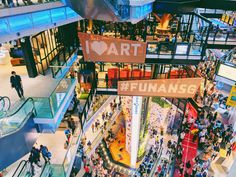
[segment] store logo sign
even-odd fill
[[[118,94],[120,95],[141,96],[159,96],[175,98],[192,98],[200,86],[202,78],[183,78],[181,79],[167,79],[149,80],[145,80],[125,81],[119,81],[118,84]]]
[[[119,39],[90,34],[85,33],[81,33],[79,32],[78,34],[82,48],[85,61],[104,62],[119,62],[140,63],[145,63],[146,53],[146,44],[147,43],[128,40]]]

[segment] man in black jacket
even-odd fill
[[[15,71],[13,71],[11,72],[12,76],[10,77],[11,87],[16,89],[17,92],[19,97],[22,98],[24,97],[24,93],[23,91],[21,78],[18,74],[17,76]]]

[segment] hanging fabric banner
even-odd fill
[[[86,61],[101,62],[113,62],[120,63],[118,62],[139,63],[145,63],[146,55],[146,43],[144,42],[140,42],[128,40],[120,39],[109,37],[105,37],[103,36],[84,33],[79,32],[78,34],[82,48],[83,53],[85,62]]]
[[[193,98],[197,90],[200,86],[202,79],[200,78],[183,78],[179,79],[167,79],[147,80],[141,80],[123,81],[119,81],[118,84],[118,95],[140,96],[159,96],[175,98]]]

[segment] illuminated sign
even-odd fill
[[[178,44],[176,48],[176,54],[185,55],[187,54],[188,49],[188,45],[186,44]]]
[[[119,39],[97,35],[82,33],[79,32],[78,34],[82,48],[85,61],[104,62],[116,62],[143,63],[145,62],[146,54],[146,43],[142,42],[133,41],[129,40]]]
[[[148,80],[144,80],[124,81],[119,81],[118,84],[118,93],[119,95],[140,96],[159,96],[175,98],[192,98],[195,94],[197,90],[200,86],[202,79],[200,78],[184,78],[180,79],[168,79]]]
[[[224,64],[220,64],[220,66],[217,75],[218,73],[218,75],[231,80],[236,81],[236,68],[232,66],[229,66]]]

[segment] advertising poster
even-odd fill
[[[226,104],[229,106],[235,107],[236,105],[236,86],[232,86],[232,88],[227,100]]]

